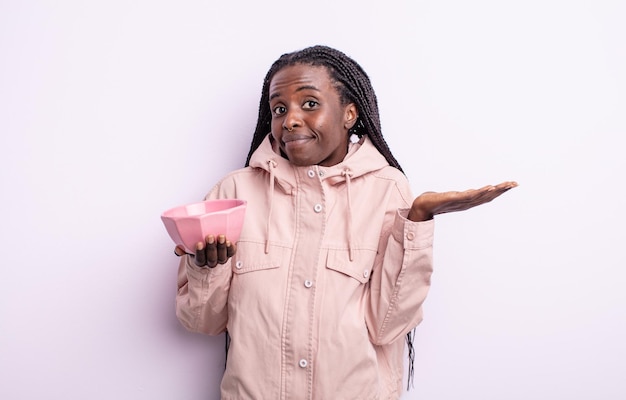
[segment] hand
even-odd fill
[[[225,264],[236,252],[236,245],[227,240],[224,235],[218,235],[217,240],[215,239],[214,235],[209,235],[205,238],[205,242],[198,242],[196,245],[196,250],[195,255],[191,254],[189,255],[193,258],[196,265],[201,267],[208,266],[209,268],[213,268],[218,264]],[[175,255],[180,256],[187,254],[182,246],[178,245],[175,249]]]
[[[434,192],[426,192],[417,197],[414,201],[407,218],[413,221],[423,221],[431,219],[438,214],[466,210],[479,205],[489,202],[509,190],[518,186],[516,182],[510,181],[501,183],[497,185],[489,185],[479,189],[472,189],[460,192],[454,191],[438,193]]]

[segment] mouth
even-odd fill
[[[290,134],[292,135],[287,135],[283,136],[282,141],[283,145],[286,146],[290,146],[299,144],[313,139],[312,137],[304,135],[298,134]]]

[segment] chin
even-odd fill
[[[288,160],[289,160],[291,164],[298,166],[308,166],[316,164],[310,159],[301,157],[293,156],[289,156],[288,154],[284,153],[283,153]]]

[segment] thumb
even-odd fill
[[[179,257],[180,257],[186,254],[186,252],[182,246],[181,245],[177,245],[174,250],[175,255]]]

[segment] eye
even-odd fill
[[[307,100],[303,105],[303,109],[312,109],[316,108],[319,104],[317,101],[311,100]]]
[[[283,106],[278,106],[274,107],[272,111],[273,111],[274,115],[281,115],[285,113],[286,112],[286,108]]]

